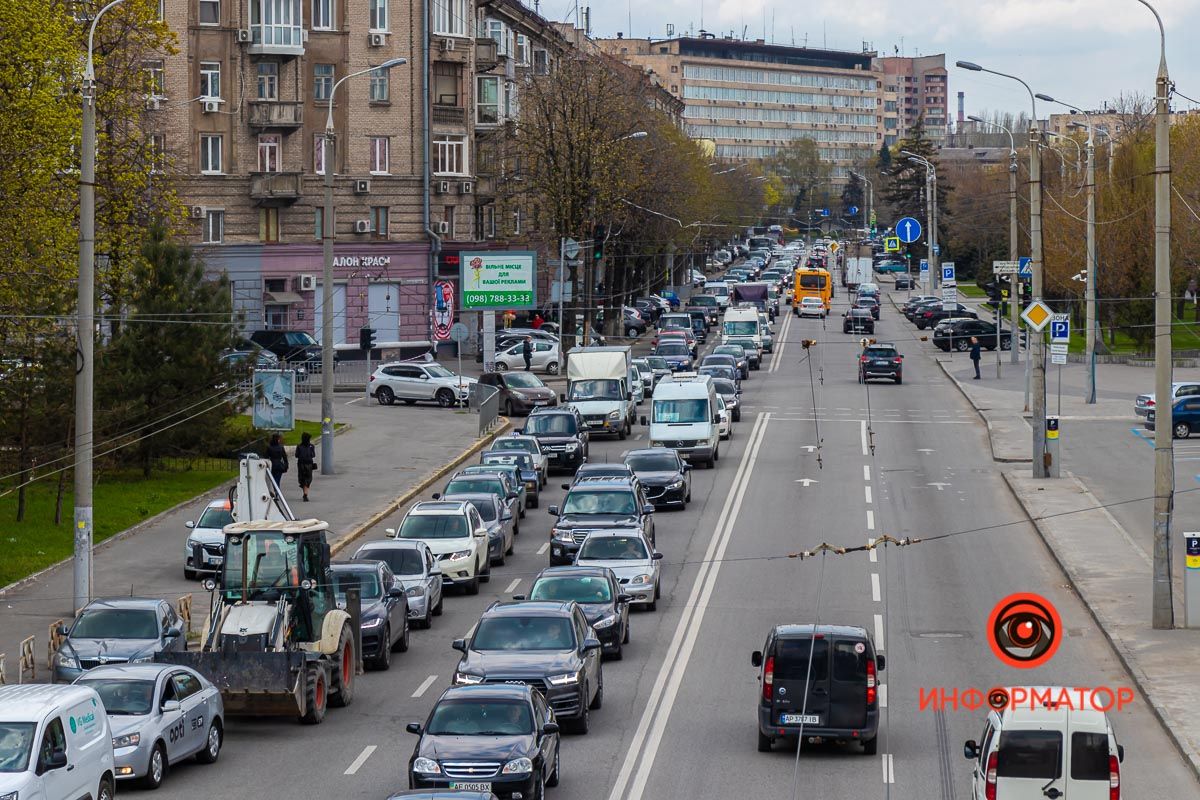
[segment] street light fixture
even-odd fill
[[[935,165],[920,155],[906,150],[900,150],[901,154],[907,156],[909,161],[925,167],[926,171],[926,200],[928,233],[926,239],[931,289],[940,286],[940,271],[937,238],[938,209],[937,204],[937,178]]]
[[[380,70],[385,70],[408,63],[406,58],[396,57],[378,65],[347,74],[333,84],[327,103],[327,116],[323,142],[322,163],[324,174],[324,194],[322,236],[323,254],[322,321],[321,458],[321,475],[334,475],[334,357],[333,329],[334,325],[333,300],[333,248],[335,239],[333,177],[336,163],[335,152],[336,137],[333,118],[333,105],[338,87],[349,79]]]

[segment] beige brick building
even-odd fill
[[[882,75],[882,89],[884,140],[890,146],[906,136],[908,132],[922,116],[927,137],[939,145],[945,140],[950,128],[948,74],[943,53],[929,56],[909,57],[898,56],[877,58],[874,66]]]

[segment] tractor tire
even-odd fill
[[[323,721],[327,708],[328,690],[324,673],[317,664],[306,664],[305,687],[305,712],[300,718],[300,723],[312,725],[319,724]]]
[[[345,707],[350,705],[353,700],[356,677],[357,659],[355,649],[355,642],[349,624],[345,623],[342,629],[334,667],[331,674],[332,689],[329,695],[329,705],[333,707]]]

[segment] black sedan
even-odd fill
[[[545,568],[535,577],[528,596],[529,600],[574,601],[580,606],[602,645],[602,652],[617,660],[623,658],[623,644],[628,643],[630,636],[630,596],[622,592],[616,575],[608,567],[581,566],[558,566]],[[515,595],[514,600],[525,600],[525,595]]]
[[[405,730],[420,737],[409,762],[409,784],[411,789],[450,789],[490,793],[501,798],[543,798],[546,787],[556,786],[560,780],[559,729],[553,713],[540,691],[518,682],[513,684],[456,686],[446,690],[438,700],[425,723],[409,723]]]
[[[852,308],[844,314],[842,328],[844,333],[862,333],[873,334],[875,330],[875,321],[871,311],[865,308]]]
[[[935,328],[932,340],[935,346],[946,352],[953,350],[966,351],[971,347],[971,337],[977,337],[982,348],[995,351],[997,345],[995,324],[975,319],[964,319]],[[1002,329],[1000,335],[999,349],[1007,351],[1012,348],[1012,331]]]
[[[668,507],[686,508],[691,499],[691,465],[684,461],[673,448],[656,447],[628,451],[624,457],[624,462],[633,472],[642,486],[647,500],[657,508]]]
[[[361,623],[362,655],[365,666],[372,669],[387,670],[390,666],[391,652],[404,652],[408,650],[410,632],[407,596],[402,583],[394,577],[389,567],[383,561],[356,561],[352,562],[336,562],[331,565],[336,598],[339,606],[345,606],[347,589],[356,584],[361,590]]]

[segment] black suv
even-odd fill
[[[272,353],[283,361],[305,363],[319,368],[322,356],[322,347],[311,334],[303,331],[285,330],[259,330],[250,335],[250,341],[255,345]],[[337,362],[336,352],[333,360]]]
[[[875,321],[872,313],[868,308],[856,308],[849,309],[843,316],[843,333],[862,333],[873,334],[875,330]]]
[[[551,409],[533,409],[520,433],[536,437],[549,461],[549,467],[560,468],[573,473],[587,460],[589,435],[582,417],[574,407],[562,407]]]
[[[903,357],[898,351],[895,345],[890,343],[872,343],[865,347],[859,357],[859,383],[882,378],[890,379],[898,384],[902,383],[902,371]]]
[[[589,710],[600,708],[603,700],[603,677],[601,661],[601,643],[594,635],[581,608],[575,602],[495,602],[485,610],[469,639],[454,639],[453,648],[463,653],[452,679],[455,685],[524,683],[540,690],[557,717],[570,725],[575,732],[587,733],[589,726]]]
[[[599,528],[637,528],[654,547],[655,540],[654,506],[650,504],[636,479],[604,477],[582,479],[572,485],[563,484],[568,491],[562,506],[549,506],[549,513],[557,517],[552,530],[549,555],[549,565],[572,564],[580,546],[591,530]]]
[[[944,303],[936,303],[918,307],[912,319],[917,328],[922,330],[933,327],[942,320],[953,317],[964,317],[977,318],[976,311],[960,303],[954,303],[950,309],[946,309]]]
[[[965,319],[936,327],[932,338],[933,344],[943,351],[956,350],[963,351],[970,349],[970,337],[977,337],[982,348],[996,350],[996,328],[993,323],[975,319]],[[1000,335],[1000,348],[1006,351],[1012,348],[1012,331],[1002,329]]]
[[[424,724],[413,722],[406,726],[407,731],[420,736],[409,762],[409,785],[411,789],[467,789],[487,792],[486,796],[536,798],[544,797],[544,788],[556,786],[560,779],[559,726],[545,698],[530,685],[457,685],[446,690],[438,700]]]
[[[628,451],[623,460],[633,471],[642,487],[646,497],[656,508],[670,506],[685,509],[691,498],[691,465],[684,461],[674,449],[666,447],[655,447]]]
[[[513,600],[557,601],[562,602],[573,601],[580,605],[588,622],[602,644],[602,652],[611,655],[615,661],[623,658],[623,646],[630,638],[629,616],[632,597],[621,590],[620,582],[613,570],[599,566],[559,566],[545,568],[534,578],[528,596],[515,594]]]

